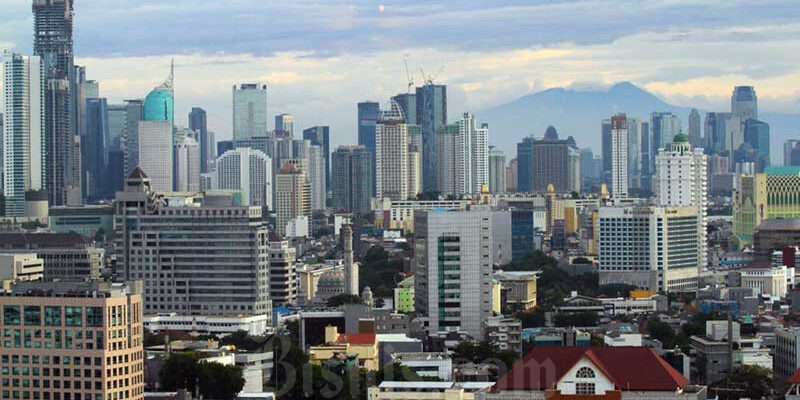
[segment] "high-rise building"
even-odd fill
[[[731,113],[735,116],[739,117],[740,121],[745,121],[748,119],[758,119],[757,95],[753,86],[735,86],[731,98]]]
[[[265,84],[243,83],[242,84],[233,86],[233,139],[247,139],[256,136],[262,136],[266,135],[268,130],[267,123],[267,88]]]
[[[193,107],[189,114],[189,129],[197,133],[196,139],[199,145],[200,165],[201,173],[205,173],[209,171],[209,161],[214,159],[214,151],[207,127],[207,114],[204,109],[197,107]]]
[[[461,196],[464,192],[464,174],[462,162],[463,157],[460,134],[460,127],[456,124],[448,124],[440,127],[437,136],[437,170],[438,182],[437,191],[442,194],[452,196]]]
[[[38,56],[26,56],[15,53],[6,52],[3,56],[4,75],[2,96],[4,113],[3,132],[4,166],[4,177],[3,192],[5,199],[5,217],[26,216],[26,205],[25,196],[26,192],[44,190],[47,183],[47,168],[45,116],[45,82],[42,61]]]
[[[176,145],[175,156],[175,191],[195,192],[200,190],[200,170],[201,164],[200,159],[201,153],[199,143],[190,136],[186,136]]]
[[[702,268],[706,266],[707,254],[707,242],[706,238],[708,191],[707,157],[704,153],[702,148],[693,148],[687,136],[681,133],[677,135],[668,147],[660,150],[656,156],[655,191],[658,206],[669,207],[695,206],[698,212],[697,244],[698,266]]]
[[[268,256],[270,283],[270,296],[274,306],[280,306],[297,305],[297,275],[295,263],[296,261],[296,249],[290,245],[288,241],[277,238],[271,238],[269,243]]]
[[[108,106],[109,146],[108,153],[109,163],[108,180],[109,188],[108,186],[109,193],[112,197],[115,192],[122,189],[122,185],[125,175],[124,167],[126,126],[127,122],[127,106],[124,104],[109,104]]]
[[[357,103],[357,117],[358,139],[358,145],[365,146],[372,154],[372,170],[376,171],[376,159],[377,155],[375,141],[377,123],[381,113],[379,103],[370,101]],[[373,197],[375,193],[377,174],[372,174],[373,181],[370,188],[371,194]]]
[[[488,182],[490,193],[502,193],[506,192],[506,159],[503,152],[493,146],[489,147],[488,161],[489,177]]]
[[[376,197],[381,198],[387,197],[396,200],[406,200],[409,196],[409,177],[408,170],[409,166],[408,155],[409,144],[408,137],[408,125],[404,123],[404,118],[400,106],[392,100],[390,110],[382,112],[376,127]]]
[[[580,192],[580,152],[571,136],[564,140],[558,139],[558,134],[554,127],[550,126],[546,130],[544,138],[540,140],[529,138],[524,139],[518,146],[518,157],[520,161],[519,170],[519,191],[543,192],[547,190],[548,185],[552,184],[557,192]],[[526,184],[527,188],[523,187],[523,181],[527,177],[531,182]],[[529,147],[526,151],[520,153],[520,148]]]
[[[145,98],[143,105],[143,120],[148,121],[154,121],[169,122],[170,126],[174,124],[174,69],[171,67],[167,80],[149,92]],[[169,136],[172,137],[172,132]]]
[[[325,172],[326,188],[330,188],[331,184],[330,183],[331,178],[330,171],[330,131],[329,126],[313,126],[315,127],[308,128],[303,131],[303,139],[310,141],[311,145],[321,146],[325,160]]]
[[[437,169],[438,162],[437,137],[440,127],[447,124],[447,105],[446,86],[427,82],[424,86],[416,88],[417,124],[421,126],[421,132],[423,144],[422,150],[423,164],[423,191],[435,191],[438,186]]]
[[[326,191],[327,193],[325,174],[325,160],[323,148],[317,145],[311,145],[309,148],[309,153],[307,157],[308,173],[308,177],[311,187],[311,203],[312,211],[324,210],[326,203]]]
[[[516,191],[521,192],[533,192],[533,176],[534,166],[533,149],[535,140],[532,136],[523,138],[521,142],[517,144],[517,180]]]
[[[408,192],[410,198],[415,198],[418,194],[422,193],[423,176],[422,175],[422,157],[421,146],[415,145],[409,145],[408,154]],[[418,127],[418,125],[409,126],[409,132],[411,138],[412,136],[411,131],[413,127]]]
[[[628,117],[627,120],[628,131],[627,138],[627,162],[628,188],[634,188],[641,189],[641,137],[642,121],[637,118]]]
[[[783,163],[784,166],[800,166],[800,140],[793,140],[791,139],[784,142],[784,146]]]
[[[468,113],[464,113],[458,124],[459,144],[457,174],[464,176],[458,179],[462,186],[462,193],[480,193],[483,186],[488,184],[488,124],[483,124],[478,128],[473,114]]]
[[[754,230],[763,220],[780,218],[785,219],[800,218],[800,200],[796,195],[800,190],[800,167],[791,166],[787,167],[767,167],[763,173],[757,173],[753,175],[743,175],[739,178],[740,184],[733,197],[733,238],[739,246],[743,247],[752,243]]]
[[[483,339],[482,321],[491,316],[492,304],[493,223],[493,212],[488,209],[466,211],[419,211],[414,214],[415,244],[415,311],[423,318],[424,328],[430,335],[451,331],[464,332],[477,339]]]
[[[754,157],[750,161],[756,164],[756,172],[761,172],[770,165],[770,126],[766,123],[753,118],[745,120],[744,126],[744,143],[750,146],[754,151]]]
[[[622,198],[627,197],[628,193],[628,120],[625,114],[623,113],[611,117],[611,192],[613,197],[618,198]]]
[[[171,192],[173,189],[173,142],[172,137],[173,127],[171,122],[167,121],[155,121],[143,120],[138,123],[138,152],[139,156],[138,165],[144,173],[148,175],[152,184],[152,190],[160,193]]]
[[[654,169],[651,164],[655,156],[655,155],[651,146],[650,123],[649,121],[642,121],[640,127],[641,146],[640,149],[641,158],[640,167],[641,172],[640,177],[640,188],[649,192],[652,188],[652,174],[654,173]]]
[[[82,181],[84,188],[84,198],[92,202],[104,199],[109,199],[113,194],[109,184],[110,176],[109,169],[110,133],[107,102],[105,98],[88,98],[85,107],[86,111],[85,132],[83,137],[81,149],[83,153],[81,157],[83,174]]]
[[[277,232],[282,236],[286,236],[286,226],[292,219],[311,215],[311,189],[307,177],[307,167],[304,159],[289,159],[283,161],[283,165],[276,175],[275,192],[276,228]]]
[[[167,205],[152,191],[148,177],[137,167],[128,177],[123,191],[117,193],[114,205],[115,221],[116,278],[124,281],[139,280],[144,281],[144,311],[148,314],[172,312],[193,315],[215,315],[266,314],[271,317],[272,306],[269,296],[268,229],[260,207],[234,205],[232,197],[225,201],[217,195],[212,204],[192,205]]]
[[[43,232],[37,233],[15,232],[0,233],[0,241],[4,246],[2,252],[13,254],[25,254],[34,253],[38,257],[44,260],[44,280],[48,281],[57,280],[76,280],[80,281],[99,278],[102,271],[104,250],[94,244],[93,240],[76,233],[57,233]]]
[[[370,212],[370,188],[373,174],[372,163],[372,153],[364,146],[339,146],[333,154],[332,167],[333,175],[332,179],[333,203],[334,211],[347,211],[357,215],[363,215]]]
[[[604,119],[601,124],[601,154],[603,162],[602,177],[603,182],[609,185],[611,184],[612,158],[613,158],[612,151],[611,119]]]
[[[273,179],[271,159],[261,151],[246,147],[240,147],[227,151],[217,158],[215,174],[216,174],[216,188],[222,190],[241,190],[243,198],[247,205],[263,207],[273,211]]]
[[[403,111],[406,123],[410,125],[418,123],[417,114],[417,108],[416,93],[404,93],[396,95],[391,99],[398,103]]]
[[[282,136],[289,138],[293,138],[295,118],[293,114],[286,113],[282,113],[275,116],[275,126],[274,131],[282,133]]]
[[[0,330],[7,332],[19,332],[18,340],[7,339],[2,352],[3,364],[0,376],[3,382],[2,391],[6,398],[53,399],[123,399],[140,400],[144,398],[144,378],[143,317],[141,286],[139,282],[124,284],[91,281],[87,282],[27,282],[16,284],[10,292],[0,293],[0,305],[5,313],[0,323]]]
[[[696,206],[682,207],[631,206],[633,207],[601,207],[599,213],[599,277],[601,285],[612,284],[626,284],[649,290],[669,292],[682,292],[695,291],[698,286],[700,255],[697,248],[700,224],[698,224],[699,213]]]
[[[518,158],[514,157],[516,158],[511,159],[508,166],[506,170],[506,191],[510,192],[514,192],[518,191]]]
[[[744,142],[743,131],[743,121],[737,116],[730,113],[714,112],[710,112],[706,114],[704,133],[707,149],[710,154],[726,154],[732,162],[733,157],[733,152]]]
[[[690,112],[688,119],[688,134],[690,142],[693,147],[703,147],[704,145],[701,128],[701,119],[700,114],[697,109],[693,108]]]
[[[681,118],[669,112],[652,112],[649,126],[650,132],[650,139],[651,151],[650,153],[651,159],[650,169],[653,173],[655,169],[655,156],[659,149],[665,148],[676,135],[681,132]]]
[[[34,33],[33,48],[34,54],[40,57],[43,61],[48,79],[66,79],[72,71],[73,63],[73,2],[69,0],[33,0]]]
[[[126,177],[135,167],[139,165],[139,140],[138,136],[139,132],[138,123],[144,119],[144,104],[143,100],[126,100],[126,118],[125,135],[124,139],[125,143],[124,166],[124,173]]]

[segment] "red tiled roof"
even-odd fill
[[[532,350],[507,373],[499,379],[492,390],[540,390],[553,389],[558,382],[582,357],[586,357],[594,363],[600,371],[613,382],[617,390],[673,391],[688,384],[687,380],[651,349],[640,347],[539,347]]]
[[[376,334],[340,334],[338,340],[339,343],[347,343],[355,345],[371,345],[376,343]]]
[[[789,379],[789,383],[795,384],[800,383],[800,369],[798,369]]]

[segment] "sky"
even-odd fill
[[[408,80],[404,60],[415,83],[421,84],[423,69],[427,78],[448,85],[448,114],[453,117],[514,100],[522,95],[553,87],[600,88],[628,80],[674,104],[727,111],[733,85],[756,85],[761,111],[796,113],[800,102],[800,1],[691,0],[481,1],[473,0],[325,1],[287,0],[75,0],[75,63],[87,66],[87,77],[99,81],[101,95],[112,102],[141,97],[167,77],[170,60],[175,59],[176,123],[186,124],[188,112],[193,105],[208,110],[209,129],[215,131],[217,139],[231,138],[231,87],[238,82],[267,82],[269,116],[287,112],[296,114],[296,130],[316,125],[330,125],[333,145],[356,143],[356,102],[367,100],[386,102],[391,95],[407,91]],[[26,53],[31,52],[32,24],[30,0],[0,0],[0,48]]]

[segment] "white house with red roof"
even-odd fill
[[[706,387],[690,385],[684,377],[651,349],[642,347],[539,347],[532,350],[491,387],[476,394],[476,400],[520,400],[537,399],[560,400],[580,399],[607,400],[671,400],[696,400],[705,399]]]

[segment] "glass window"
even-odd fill
[[[50,326],[61,326],[61,307],[53,306],[45,306],[45,325]]]
[[[583,382],[579,382],[577,383],[576,384],[576,394],[579,395],[594,395],[595,393],[595,384],[593,383]]]
[[[24,324],[27,326],[36,326],[41,325],[41,306],[24,306]]]
[[[83,321],[82,320],[82,307],[71,307],[67,306],[69,307],[65,307],[65,326],[82,326]]]
[[[87,326],[94,327],[103,327],[103,307],[87,307],[86,312],[86,320]]]
[[[5,325],[20,325],[20,306],[13,306],[7,305],[3,307],[3,320]]]

